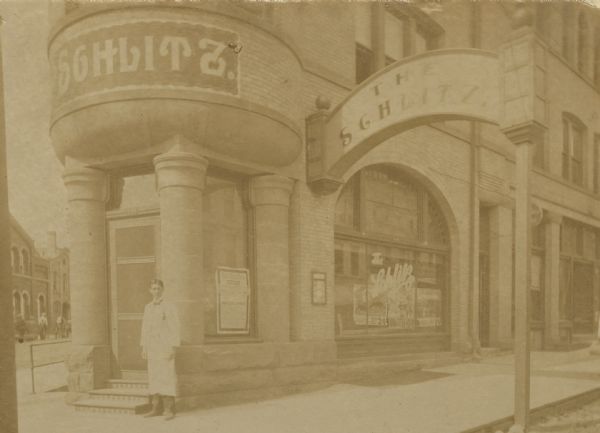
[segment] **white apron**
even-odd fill
[[[171,356],[175,347],[180,346],[180,339],[179,322],[176,310],[174,306],[160,299],[157,303],[153,302],[146,305],[142,322],[141,345],[146,351],[148,364],[148,385],[149,393],[170,396],[176,396],[177,385],[174,356]]]

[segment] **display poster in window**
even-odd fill
[[[244,268],[217,267],[216,274],[216,286],[218,307],[217,310],[217,334],[247,334],[249,330],[250,295],[249,274],[249,270]]]
[[[426,288],[417,288],[417,304],[416,308],[417,312],[417,327],[438,327],[442,326],[442,293],[440,289]]]
[[[353,321],[355,325],[362,326],[366,326],[368,317],[367,312],[368,308],[367,299],[367,288],[363,285],[358,284],[354,284],[353,289]]]
[[[378,272],[370,274],[369,285],[369,307],[372,301],[386,306],[382,308],[386,315],[385,324],[391,328],[400,329],[413,329],[415,326],[415,278],[413,274],[413,266],[409,263],[397,263],[391,266],[380,268]],[[369,313],[371,316],[371,308],[369,308]]]
[[[542,286],[541,285],[542,258],[536,255],[532,255],[530,260],[531,274],[531,289],[533,290],[540,291]]]

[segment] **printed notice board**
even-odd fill
[[[216,274],[217,306],[217,334],[249,334],[250,291],[249,278],[249,270],[244,268],[217,267]]]

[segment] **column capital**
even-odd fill
[[[546,223],[553,223],[560,224],[562,221],[563,216],[562,215],[555,212],[551,211],[545,209],[543,212],[543,222]]]
[[[62,177],[67,191],[68,201],[83,200],[106,202],[108,198],[108,178],[106,173],[100,170],[70,163],[67,163]]]
[[[502,129],[502,131],[509,140],[515,145],[531,145],[543,141],[546,127],[534,121]]]
[[[294,180],[280,175],[264,175],[255,177],[250,180],[250,204],[255,207],[265,205],[272,205],[289,206],[290,197],[294,184]]]
[[[157,179],[157,190],[159,191],[164,188],[177,186],[195,188],[199,190],[203,190],[205,185],[206,172],[208,165],[208,160],[201,156],[192,153],[179,151],[170,151],[154,157],[154,163]]]

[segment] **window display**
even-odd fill
[[[336,218],[335,266],[336,270],[335,293],[337,335],[364,334],[386,332],[442,332],[445,325],[445,304],[447,300],[447,279],[446,266],[448,249],[446,225],[436,204],[427,192],[417,184],[393,169],[385,166],[379,166],[358,172],[346,185],[340,196]],[[354,197],[352,206],[348,205],[348,197]],[[356,225],[349,225],[347,221],[357,221]]]

